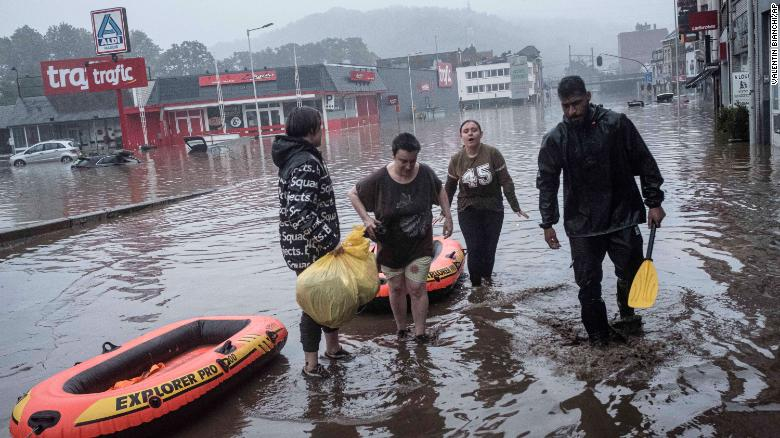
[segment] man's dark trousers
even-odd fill
[[[606,234],[587,237],[569,237],[576,283],[580,287],[578,297],[581,304],[582,321],[591,340],[603,339],[608,336],[609,330],[606,307],[601,295],[601,282],[603,277],[602,264],[607,253],[614,264],[617,278],[617,298],[621,318],[632,316],[635,311],[627,305],[631,283],[639,267],[643,261],[643,239],[637,225]]]

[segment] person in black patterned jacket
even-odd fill
[[[279,171],[278,185],[280,206],[279,219],[280,245],[287,266],[298,274],[321,257],[336,248],[340,240],[339,222],[331,180],[318,147],[321,143],[321,114],[311,106],[293,109],[286,121],[286,135],[276,136],[272,148],[272,158]],[[325,334],[326,347],[325,356],[331,359],[347,359],[350,354],[340,346],[338,330],[319,325],[303,311],[300,324],[301,336],[306,363],[302,372],[305,377],[328,378],[328,372],[318,361],[318,353],[322,330]]]

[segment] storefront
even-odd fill
[[[161,78],[151,82],[145,87],[122,91],[127,132],[122,133],[115,92],[96,92],[27,97],[4,109],[0,136],[6,133],[9,152],[21,150],[38,142],[53,139],[71,139],[86,152],[100,152],[120,147],[135,148],[145,144],[160,146],[181,145],[185,136],[201,135],[215,141],[242,136],[270,136],[283,133],[285,117],[299,104],[314,107],[323,112],[325,129],[335,130],[379,123],[379,103],[386,88],[374,67],[320,64],[298,67],[297,88],[294,67],[285,67],[254,72],[258,96],[255,101],[250,72],[208,75]]]
[[[38,142],[53,139],[70,139],[85,152],[95,152],[122,147],[122,135],[114,93],[108,91],[102,93],[91,93],[28,97],[18,99],[15,105],[9,106],[5,120],[9,133],[8,142],[13,152],[21,151]]]
[[[147,99],[143,99],[138,106],[127,108],[128,145],[152,144],[163,146],[181,144],[183,137],[197,135],[216,141],[241,136],[270,136],[283,133],[285,117],[300,101],[302,105],[314,107],[323,112],[326,129],[334,130],[379,123],[379,103],[385,86],[372,67],[322,64],[298,67],[298,88],[293,66],[255,71],[256,101],[250,72],[226,73],[215,75],[189,76],[157,79]]]

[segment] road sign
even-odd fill
[[[129,52],[130,48],[129,34],[125,8],[115,8],[93,11],[91,13],[93,33],[97,55],[113,54]]]
[[[646,72],[644,78],[644,82],[648,84],[651,84],[652,82],[652,73],[650,72]]]

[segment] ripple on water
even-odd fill
[[[471,288],[462,283],[444,301],[431,305],[432,344],[425,346],[395,340],[395,325],[389,314],[362,314],[342,329],[344,343],[356,356],[350,363],[323,361],[336,377],[320,384],[307,381],[299,374],[302,365],[293,275],[285,266],[278,249],[276,170],[270,158],[270,141],[242,141],[209,156],[189,156],[180,149],[160,149],[144,154],[141,166],[80,172],[56,164],[0,170],[0,228],[8,227],[209,188],[220,188],[213,193],[56,237],[2,256],[0,287],[6,299],[0,326],[7,336],[0,343],[0,394],[19,394],[56,371],[97,353],[105,339],[120,343],[161,324],[200,315],[262,313],[277,316],[288,326],[291,335],[281,356],[181,433],[200,437],[215,429],[226,435],[404,436],[543,435],[717,435],[724,426],[711,418],[727,403],[723,415],[752,406],[772,406],[780,377],[772,364],[780,344],[775,303],[780,269],[767,261],[779,259],[777,159],[742,145],[726,145],[713,136],[706,105],[684,104],[679,123],[671,106],[658,105],[627,111],[653,152],[666,179],[668,218],[658,235],[654,257],[660,277],[660,293],[654,308],[643,311],[644,335],[601,351],[586,346],[568,251],[547,251],[537,226],[536,157],[542,135],[560,119],[560,111],[526,106],[468,112],[463,117],[479,119],[486,133],[484,141],[501,149],[514,180],[521,206],[533,216],[528,222],[506,214],[493,287]],[[396,131],[394,123],[333,133],[322,150],[333,178],[342,228],[360,222],[344,195],[359,179],[391,159],[389,144]],[[419,159],[444,177],[450,156],[459,149],[457,116],[416,124],[423,146]],[[608,260],[604,266],[603,295],[611,316],[617,312],[613,291],[615,278]],[[13,397],[0,397],[0,421],[10,411]]]

